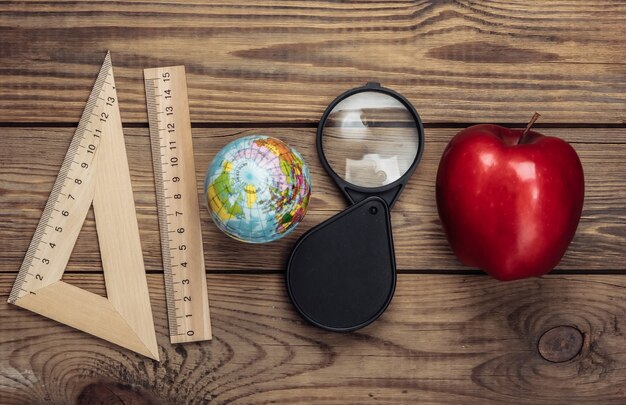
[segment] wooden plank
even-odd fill
[[[120,398],[145,398],[174,403],[209,401],[213,403],[294,403],[306,398],[307,403],[399,403],[482,403],[486,402],[547,404],[562,403],[623,404],[626,354],[623,349],[626,313],[625,282],[623,276],[550,276],[539,279],[502,283],[484,276],[437,276],[401,275],[392,305],[378,321],[355,334],[328,333],[303,323],[287,300],[281,275],[210,275],[208,279],[215,335],[214,341],[171,346],[168,339],[162,275],[150,275],[149,282],[162,360],[160,364],[52,321],[6,304],[4,299],[0,299],[0,315],[3,320],[0,338],[0,381],[2,403],[94,403],[98,394],[118,392]],[[572,360],[556,363],[549,362],[538,354],[538,340],[547,331],[568,324],[582,332],[582,347]],[[68,281],[97,293],[104,292],[100,275],[73,275]],[[11,275],[0,275],[0,292],[6,297],[12,282]]]
[[[626,3],[611,1],[492,2],[488,1],[426,2],[269,2],[241,1],[236,4],[214,0],[205,2],[19,2],[9,1],[0,3],[0,93],[0,121],[76,122],[104,52],[111,48],[124,121],[147,122],[141,77],[143,68],[184,63],[189,75],[191,120],[209,122],[312,122],[318,120],[327,104],[340,92],[374,79],[405,94],[414,104],[426,122],[525,122],[535,109],[543,113],[543,122],[624,123],[626,98],[624,50],[626,27]]]
[[[615,142],[625,139],[622,129],[555,129],[541,130],[548,135],[559,135],[572,142],[582,159],[586,177],[586,193],[583,217],[574,241],[558,268],[566,270],[579,269],[613,270],[625,269],[623,259],[626,242],[626,184],[624,180],[626,173],[626,143],[598,144],[584,142],[590,139]],[[231,140],[247,134],[260,133],[277,136],[298,149],[311,168],[313,188],[310,210],[299,228],[285,239],[268,245],[244,245],[225,236],[213,225],[205,208],[200,207],[207,271],[234,270],[282,270],[295,240],[301,233],[344,208],[346,203],[320,165],[314,147],[314,128],[280,128],[250,129],[224,128],[194,128],[193,135],[199,194],[201,194],[204,172],[217,151]],[[2,225],[0,243],[0,272],[15,272],[22,260],[72,133],[72,128],[3,128],[5,147],[0,149],[0,221]],[[426,130],[427,140],[423,160],[392,212],[392,217],[398,268],[405,270],[450,270],[465,269],[451,253],[441,229],[436,211],[434,183],[437,165],[445,144],[459,129],[438,128]],[[152,270],[162,270],[149,139],[147,128],[126,128],[125,133],[146,268]],[[92,216],[88,217],[68,267],[69,271],[97,271],[101,270],[99,253],[93,247],[97,242]]]

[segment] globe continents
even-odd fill
[[[309,171],[302,158],[297,151],[276,138],[258,135],[252,135],[235,140],[224,147],[216,156],[209,167],[205,180],[205,193],[211,217],[219,229],[235,239],[251,243],[261,243],[268,242],[281,238],[293,230],[305,215],[311,192]]]

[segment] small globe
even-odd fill
[[[238,240],[250,243],[266,243],[280,238],[291,232],[303,218],[306,212],[311,192],[309,170],[298,152],[278,139],[260,135],[252,135],[235,140],[224,147],[214,158],[208,170],[204,184],[207,203],[211,216],[217,227],[228,235]]]

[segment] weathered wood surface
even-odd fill
[[[626,120],[626,51],[623,38],[626,34],[626,3],[619,1],[568,1],[532,2],[524,1],[460,1],[327,2],[323,1],[259,2],[255,1],[219,2],[4,1],[0,5],[0,122],[77,122],[105,51],[111,49],[124,122],[146,122],[142,76],[143,68],[182,64],[187,66],[192,120],[208,122],[316,122],[327,104],[343,90],[375,79],[404,93],[414,104],[426,122],[525,122],[532,111],[542,110],[545,122],[623,124]]]
[[[480,403],[484,402],[550,404],[558,403],[623,404],[626,379],[624,343],[626,324],[626,282],[622,276],[549,276],[539,279],[502,283],[484,276],[401,275],[392,305],[377,322],[353,334],[327,333],[304,323],[288,304],[281,275],[208,275],[214,334],[214,341],[172,346],[168,340],[162,275],[150,275],[149,280],[160,349],[161,364],[5,303],[13,276],[0,275],[0,401],[4,404],[41,403],[96,403],[105,394],[117,400],[109,402],[146,403],[157,398],[166,403],[197,403],[204,399],[213,403],[392,403]],[[559,363],[549,362],[539,355],[538,340],[546,332],[565,323],[582,332],[583,346],[573,359]],[[95,292],[103,293],[101,275],[72,275],[65,280]]]
[[[571,129],[542,129],[545,134],[558,135],[572,142],[582,160],[586,178],[586,194],[583,216],[575,239],[558,269],[626,270],[623,261],[626,243],[626,212],[623,205],[626,200],[626,136],[622,129]],[[228,238],[213,225],[205,208],[201,209],[204,245],[207,258],[206,264],[208,271],[235,270],[282,270],[295,239],[306,230],[344,208],[347,203],[321,167],[314,146],[315,129],[280,128],[246,129],[213,128],[193,128],[198,184],[198,190],[202,190],[205,171],[214,155],[229,141],[246,134],[261,133],[277,136],[297,148],[311,168],[313,188],[310,210],[301,226],[291,235],[283,240],[267,245],[245,245]],[[13,272],[17,270],[25,253],[73,133],[72,128],[1,128],[4,147],[0,149],[0,219],[3,237],[0,241],[0,272]],[[450,251],[441,228],[436,210],[434,183],[438,162],[446,143],[459,129],[438,128],[426,130],[427,140],[422,162],[392,211],[392,218],[398,268],[404,270],[465,270]],[[146,265],[148,270],[162,270],[148,128],[125,128],[125,134]],[[101,269],[94,223],[90,215],[67,270],[74,271],[97,271]],[[588,142],[596,139],[604,144]]]
[[[0,404],[47,403],[346,403],[558,403],[621,404],[625,402],[626,234],[626,1],[515,1],[255,2],[26,1],[0,1],[0,276]],[[157,363],[5,302],[107,48],[111,50],[123,121],[133,127],[124,129],[133,185],[162,363]],[[391,214],[400,276],[394,301],[379,321],[353,334],[328,333],[309,326],[294,312],[286,297],[282,273],[288,253],[298,235],[347,205],[321,167],[314,149],[314,127],[328,103],[343,90],[374,80],[399,91],[413,102],[427,126],[424,159]],[[201,209],[214,341],[172,346],[168,340],[160,250],[142,73],[144,68],[186,64],[199,191],[204,172],[215,153],[229,141],[245,134],[263,133],[283,139],[301,151],[312,171],[313,197],[306,219],[293,235],[269,245],[243,245],[221,234]],[[495,122],[523,125],[534,111],[542,113],[538,131],[571,141],[583,161],[586,179],[585,209],[576,237],[554,275],[503,284],[460,264],[448,248],[436,213],[434,182],[438,161],[448,140],[466,123]],[[94,223],[90,213],[63,280],[94,292],[105,294]]]

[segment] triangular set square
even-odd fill
[[[103,64],[65,158],[9,298],[9,302],[149,357],[158,360],[158,350],[150,303],[121,121],[110,56],[108,52]],[[88,211],[93,206],[107,294],[106,298],[61,281],[64,272]]]

